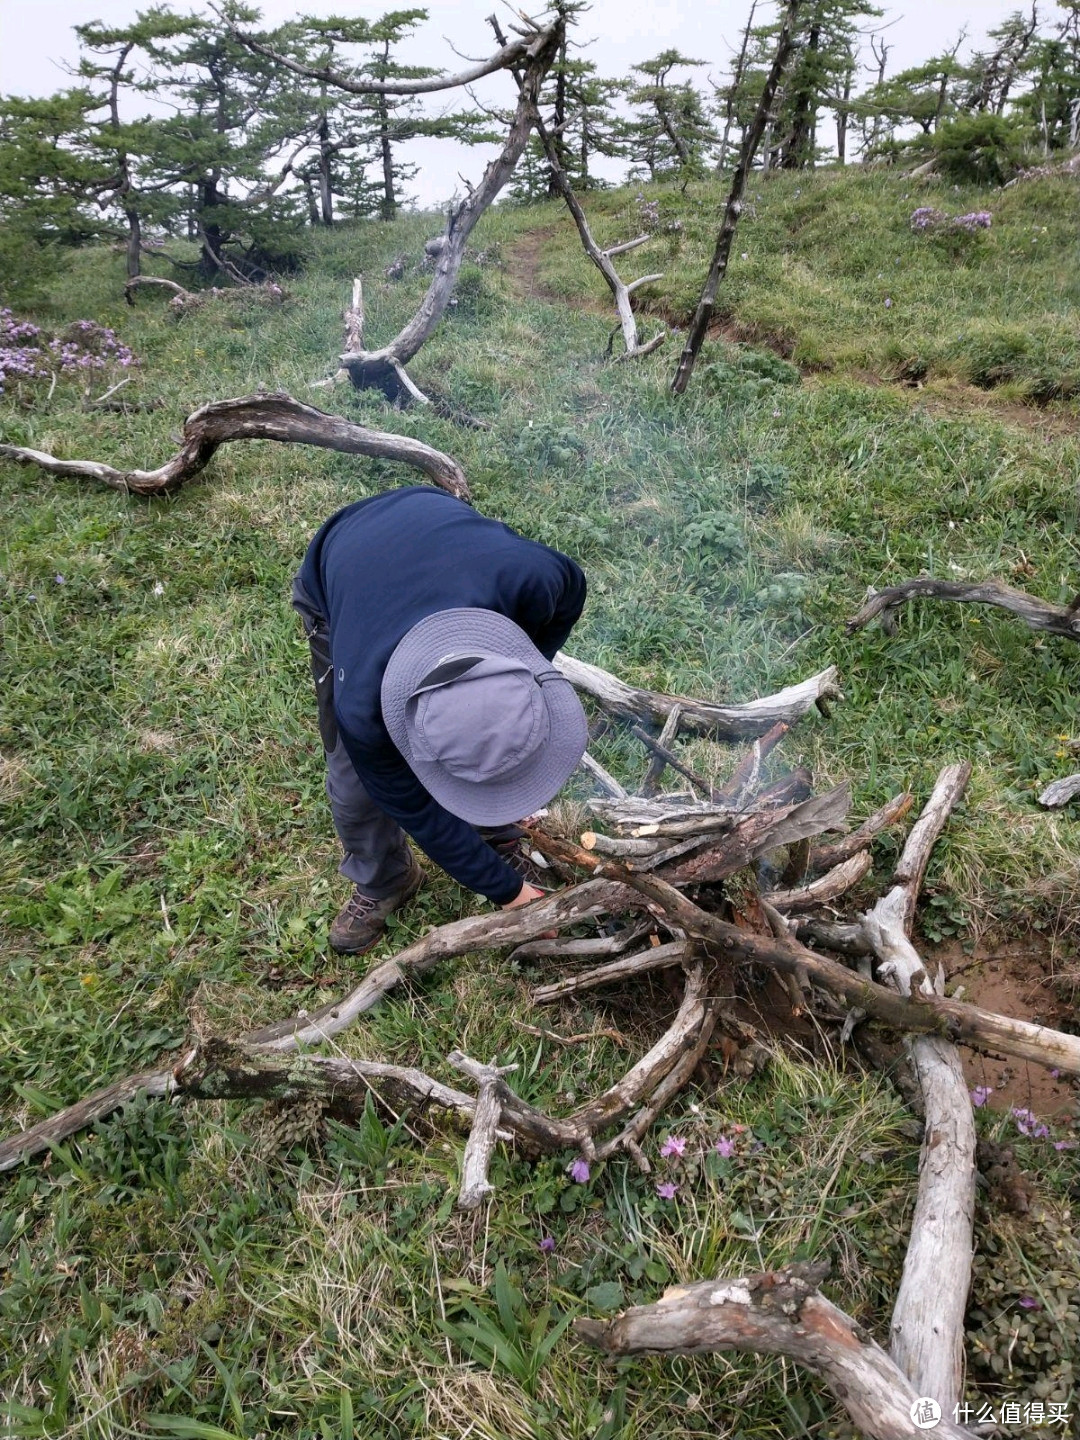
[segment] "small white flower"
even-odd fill
[[[164,594],[164,586],[162,582],[159,581],[154,584],[153,593],[156,596],[160,596]]]

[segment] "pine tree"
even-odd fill
[[[677,50],[670,49],[631,68],[642,80],[626,82],[625,93],[635,112],[630,121],[621,127],[622,152],[631,162],[631,177],[647,176],[650,180],[677,177],[684,183],[706,174],[705,153],[714,138],[701,94],[689,80],[678,82],[672,80],[672,71],[702,66],[707,62],[682,56]]]

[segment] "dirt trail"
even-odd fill
[[[866,369],[857,368],[841,372],[803,369],[804,378],[809,384],[826,385],[833,379],[850,379],[871,387],[885,387],[909,396],[913,404],[949,418],[979,413],[1016,427],[1040,433],[1048,440],[1080,435],[1080,417],[1051,410],[1017,400],[1000,398],[993,393],[957,381],[919,388],[904,382],[888,379]],[[544,285],[539,276],[541,256],[547,243],[564,228],[556,223],[525,232],[507,252],[506,271],[514,295],[523,299],[538,299],[597,314],[614,313],[601,297],[568,297]],[[790,361],[791,345],[776,341],[730,316],[714,319],[708,330],[708,339],[747,344],[772,350]],[[651,302],[646,297],[634,308],[640,315],[658,319],[670,325],[685,324],[685,317],[674,316],[659,297]]]

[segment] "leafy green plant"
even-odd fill
[[[538,1379],[553,1350],[572,1322],[572,1313],[556,1319],[550,1306],[544,1304],[534,1316],[529,1313],[521,1290],[510,1280],[504,1262],[500,1260],[496,1265],[493,1285],[496,1313],[492,1315],[467,1298],[458,1298],[456,1304],[468,1319],[447,1320],[444,1324],[445,1333],[471,1358],[515,1381],[529,1397],[535,1397]]]

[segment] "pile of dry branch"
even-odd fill
[[[668,1292],[659,1304],[630,1311],[607,1324],[580,1321],[578,1335],[612,1354],[738,1349],[786,1356],[821,1376],[864,1434],[883,1438],[911,1434],[910,1409],[918,1397],[933,1397],[945,1413],[939,1434],[962,1434],[947,1421],[961,1395],[964,1309],[970,1272],[976,1170],[974,1118],[956,1047],[959,1043],[1080,1074],[1080,1039],[947,998],[910,940],[916,904],[931,849],[964,791],[971,769],[964,763],[945,768],[908,837],[888,888],[872,907],[837,921],[836,905],[870,874],[873,837],[905,820],[913,801],[904,793],[848,830],[849,787],[816,794],[804,769],[777,774],[766,758],[800,716],[839,697],[833,670],[746,705],[726,705],[635,689],[596,667],[560,655],[563,671],[617,723],[625,723],[646,747],[640,793],[632,796],[590,756],[583,766],[605,793],[590,802],[595,821],[576,842],[530,826],[529,836],[561,888],[523,909],[471,916],[439,927],[372,969],[352,992],[319,1008],[237,1038],[208,1038],[162,1069],[121,1079],[0,1145],[0,1170],[7,1169],[118,1108],[138,1092],[181,1099],[260,1099],[315,1108],[348,1121],[373,1095],[395,1114],[440,1112],[468,1132],[461,1163],[460,1206],[475,1210],[490,1195],[489,1162],[496,1143],[514,1144],[526,1156],[557,1153],[588,1162],[622,1155],[647,1171],[641,1140],[655,1121],[690,1082],[719,1030],[754,1048],[754,1035],[725,1008],[746,966],[782,975],[793,1012],[810,1011],[845,1040],[876,1022],[903,1039],[925,1131],[912,1237],[894,1312],[888,1353],[818,1292],[824,1265],[793,1265],[780,1272],[716,1280]],[[512,947],[516,958],[540,957],[567,973],[533,991],[536,1006],[547,1006],[663,968],[682,971],[683,996],[666,1031],[620,1080],[564,1116],[545,1114],[514,1094],[512,1069],[451,1052],[446,1063],[470,1088],[460,1088],[411,1068],[326,1055],[310,1049],[350,1025],[401,983],[456,955]],[[721,785],[699,776],[678,749],[683,735],[754,741]],[[657,792],[668,767],[689,780],[693,790]]]

